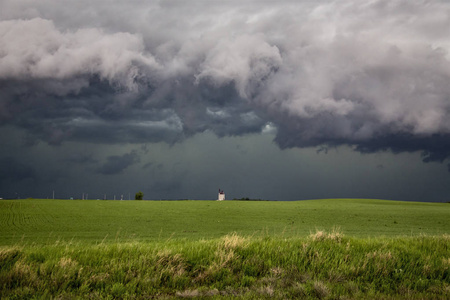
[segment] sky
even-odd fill
[[[192,0],[128,1],[2,0],[0,6],[0,198],[46,198],[133,199],[136,192],[142,191],[145,199],[216,199],[219,188],[225,191],[227,199],[247,197],[271,200],[295,200],[325,198],[376,198],[396,200],[450,202],[450,2],[442,0],[301,0],[295,1],[281,0]]]

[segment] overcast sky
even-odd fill
[[[348,197],[379,198],[418,201],[450,201],[450,2],[442,0],[314,0],[282,1],[261,0],[245,1],[207,0],[127,1],[1,0],[0,8],[0,197],[41,197],[80,198],[87,193],[89,198],[133,198],[136,192],[143,191],[145,199],[215,199],[219,188],[224,190],[228,199],[245,197],[278,200]]]

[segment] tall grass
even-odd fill
[[[373,298],[446,299],[450,298],[450,235],[385,238],[353,238],[345,236],[337,229],[329,232],[317,231],[304,238],[253,237],[231,234],[215,239],[192,241],[184,239],[155,242],[110,243],[106,244],[61,243],[52,245],[26,246],[19,244],[0,248],[0,299],[31,298],[135,299],[152,298],[273,298],[284,299],[288,298],[351,299]]]

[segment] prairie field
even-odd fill
[[[328,199],[290,202],[260,201],[112,201],[95,200],[0,200],[0,245],[12,245],[18,243],[52,244],[57,241],[92,243],[106,242],[157,241],[172,239],[184,239],[193,240],[218,238],[233,232],[245,236],[256,236],[293,237],[306,236],[315,231],[339,228],[345,235],[362,238],[386,236],[386,237],[428,235],[440,235],[450,233],[450,204],[437,203],[406,202],[360,199]]]
[[[0,200],[0,299],[150,299],[192,298],[215,299],[259,299],[264,298],[287,299],[449,299],[450,292],[450,204],[357,199],[334,199],[288,202],[248,201],[149,201],[37,200]]]

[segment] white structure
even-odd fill
[[[222,201],[225,200],[225,195],[224,191],[219,189],[218,197],[218,201]]]

